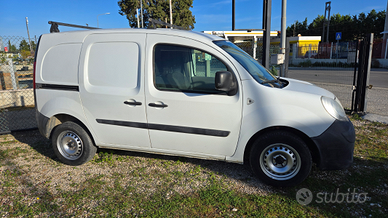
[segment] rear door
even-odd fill
[[[89,125],[94,133],[94,136],[101,145],[123,148],[132,147],[150,147],[150,143],[145,112],[144,82],[142,62],[144,61],[145,34],[137,33],[122,33],[120,34],[93,34],[88,36],[85,40],[82,47],[79,72],[80,88],[80,95],[86,117]]]
[[[152,148],[174,153],[179,153],[197,156],[229,156],[234,153],[238,139],[240,129],[242,112],[242,101],[241,90],[231,96],[216,90],[214,78],[217,71],[226,71],[237,72],[227,58],[211,47],[201,42],[181,37],[152,34],[147,35],[147,55],[146,78],[146,108]]]

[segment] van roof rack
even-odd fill
[[[149,17],[148,21],[151,22],[151,23],[153,27],[149,27],[155,29],[157,28],[157,24],[162,25],[166,25],[164,26],[171,27],[176,29],[185,30],[189,30],[189,29],[179,26],[168,23],[163,21],[157,20],[150,18]]]
[[[50,33],[56,32],[60,32],[58,26],[65,26],[78,28],[89,29],[101,29],[101,28],[85,26],[78,25],[65,23],[52,21],[48,21],[48,24],[51,24],[50,31]]]

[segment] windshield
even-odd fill
[[[230,41],[214,41],[214,43],[220,47],[228,53],[240,63],[252,76],[256,81],[262,84],[266,84],[270,83],[277,82],[277,79],[265,68],[257,61]]]

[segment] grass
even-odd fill
[[[107,217],[176,217],[180,216],[199,217],[319,217],[384,217],[388,212],[388,177],[387,173],[388,159],[388,125],[366,121],[351,117],[356,129],[356,140],[353,166],[346,170],[338,171],[320,171],[314,168],[306,181],[296,187],[275,189],[259,184],[243,166],[220,162],[107,150],[100,150],[92,161],[84,165],[75,167],[63,165],[53,156],[48,140],[38,136],[33,139],[15,136],[16,140],[0,142],[0,216],[11,217],[53,216],[58,217],[88,216]],[[306,206],[299,204],[296,198],[296,192],[302,188],[307,188],[313,193],[313,201]],[[358,193],[352,197],[365,202],[361,203],[346,202],[329,204],[328,200],[338,198],[337,193],[349,194]],[[241,183],[256,189],[266,189],[264,193],[241,191],[238,187]],[[326,196],[320,204],[318,196]],[[364,198],[358,198],[364,193]]]

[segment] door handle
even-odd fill
[[[163,104],[149,103],[148,105],[151,107],[156,107],[161,108],[168,107],[168,105]]]
[[[125,101],[124,104],[130,105],[134,105],[134,106],[138,105],[142,105],[142,103],[140,102],[132,101],[134,102],[129,101]]]

